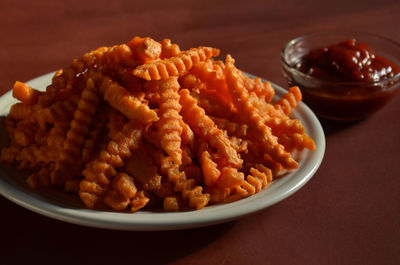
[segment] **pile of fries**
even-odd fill
[[[208,205],[235,201],[253,195],[263,189],[284,170],[295,170],[299,165],[292,155],[295,149],[301,151],[305,148],[315,151],[315,143],[306,133],[300,121],[290,117],[291,111],[302,98],[298,87],[293,87],[279,100],[273,103],[274,91],[270,83],[249,77],[235,67],[233,58],[227,54],[225,62],[213,59],[219,55],[219,50],[211,47],[199,47],[183,51],[168,39],[158,42],[150,38],[135,37],[129,43],[108,47],[101,47],[84,55],[56,73],[45,92],[38,91],[21,82],[15,82],[12,95],[20,101],[12,106],[6,120],[7,131],[11,140],[11,145],[2,149],[1,160],[16,164],[19,169],[29,169],[32,173],[26,180],[31,188],[56,188],[77,194],[87,208],[134,212],[143,208],[176,211],[188,209],[200,209]]]

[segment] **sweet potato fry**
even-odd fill
[[[36,103],[39,92],[36,90],[32,88],[25,83],[22,82],[16,81],[13,87],[13,97],[19,100],[23,103],[27,105],[31,105]]]
[[[293,87],[278,100],[271,82],[251,77],[235,67],[233,58],[228,54],[225,62],[212,58],[219,55],[219,49],[201,46],[182,51],[178,45],[166,39],[159,42],[149,37],[134,37],[129,42],[107,47],[100,47],[84,54],[56,72],[45,92],[40,92],[17,80],[13,87],[13,96],[20,101],[13,105],[6,120],[6,130],[12,143],[1,150],[0,161],[16,164],[18,169],[27,169],[33,171],[26,180],[31,189],[64,187],[64,191],[79,197],[86,208],[131,212],[161,209],[168,211],[200,210],[208,205],[232,202],[260,192],[272,181],[281,176],[281,170],[295,170],[299,164],[292,155],[306,148],[312,151],[317,148],[313,139],[308,135],[301,121],[294,118],[296,112],[292,112],[303,98],[298,87]]]

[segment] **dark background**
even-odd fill
[[[163,232],[127,232],[88,228],[57,221],[26,210],[0,196],[0,264],[153,264],[381,264],[400,264],[400,139],[400,97],[398,94],[385,108],[364,121],[347,124],[322,121],[327,139],[326,155],[320,169],[306,185],[291,197],[259,213],[225,224],[192,230]],[[169,37],[183,49],[201,45],[208,45],[221,49],[223,56],[230,52],[239,68],[286,87],[280,68],[280,51],[286,42],[297,36],[319,30],[346,29],[379,34],[400,42],[399,18],[400,1],[309,1],[277,1],[273,0],[253,1],[75,1],[0,1],[0,95],[10,89],[16,80],[25,81],[68,65],[75,58],[92,49],[127,42],[134,36],[150,36],[157,40]]]

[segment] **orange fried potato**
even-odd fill
[[[26,182],[33,189],[41,188],[58,190],[80,198],[84,207],[95,210],[106,209],[132,213],[141,210],[162,210],[170,212],[201,209],[209,205],[233,202],[261,192],[275,179],[284,176],[281,171],[296,170],[298,163],[296,154],[306,148],[313,152],[317,147],[300,120],[294,119],[292,111],[297,107],[302,98],[300,89],[294,86],[278,100],[271,82],[250,77],[236,67],[234,60],[229,54],[224,61],[214,59],[220,52],[217,48],[203,46],[183,50],[169,39],[157,41],[149,37],[134,37],[129,42],[107,47],[103,46],[87,52],[56,72],[45,91],[40,92],[24,83],[17,81],[13,87],[13,95],[19,102],[11,106],[5,122],[11,144],[1,150],[0,160],[30,172]]]
[[[25,83],[17,81],[16,81],[13,87],[13,97],[19,100],[23,103],[27,105],[31,105],[36,103],[39,92],[36,90],[32,88]]]

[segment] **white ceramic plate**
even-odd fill
[[[33,211],[46,216],[71,223],[93,227],[123,230],[167,230],[184,229],[211,225],[236,219],[263,209],[285,199],[299,189],[311,178],[318,168],[323,158],[325,149],[325,139],[322,127],[313,112],[305,104],[301,103],[293,112],[294,117],[301,120],[307,132],[315,141],[318,150],[313,152],[305,150],[295,156],[300,160],[298,169],[273,182],[261,192],[253,196],[228,204],[208,206],[201,210],[169,213],[144,211],[140,211],[136,213],[120,213],[85,209],[77,196],[53,190],[32,191],[25,183],[26,174],[17,170],[6,164],[2,163],[0,169],[0,194],[19,205]],[[0,116],[6,116],[11,105],[17,101],[12,98],[11,90],[0,98]],[[27,82],[30,86],[42,90],[50,83],[53,73],[49,73]],[[1,128],[0,148],[6,145],[4,124]],[[277,96],[283,95],[286,91],[280,87],[274,85]]]

